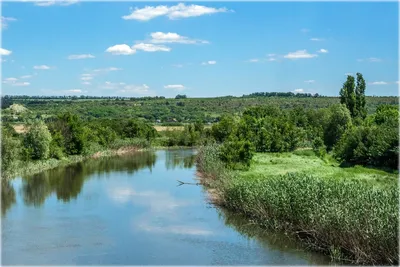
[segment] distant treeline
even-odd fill
[[[242,97],[246,98],[253,97],[296,97],[300,98],[311,97],[323,97],[323,96],[318,94],[318,93],[313,94],[309,93],[302,93],[284,92],[257,92],[247,95],[243,95]]]

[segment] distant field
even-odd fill
[[[158,132],[167,131],[179,130],[183,130],[184,128],[184,126],[160,126],[156,125],[154,126],[153,126]],[[14,124],[13,127],[17,133],[25,133],[27,130],[23,124]],[[208,125],[204,127],[207,128],[211,128],[211,125]]]
[[[101,119],[142,118],[151,123],[158,121],[162,123],[172,121],[184,124],[197,121],[203,121],[209,123],[214,123],[224,114],[240,115],[247,107],[255,106],[276,105],[282,109],[289,109],[295,107],[301,107],[305,109],[314,109],[326,108],[334,104],[340,103],[339,97],[309,97],[305,98],[289,97],[221,97],[219,98],[197,98],[175,99],[162,99],[114,100],[97,99],[95,100],[54,100],[12,99],[8,100],[14,104],[21,105],[28,110],[24,112],[19,111],[17,120],[15,119],[16,111],[8,108],[3,109],[1,116],[2,121],[17,122],[21,122],[27,119],[33,119],[39,116],[46,119],[55,117],[66,112],[77,113],[83,119]],[[366,106],[369,114],[373,113],[379,105],[384,104],[395,105],[399,104],[398,97],[367,97],[367,102]],[[163,130],[166,128],[158,128]]]

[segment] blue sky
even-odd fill
[[[184,93],[193,97],[236,95],[268,91],[317,93],[330,96],[337,95],[348,73],[361,72],[367,80],[367,95],[398,95],[399,52],[398,45],[398,3],[338,2],[279,2],[167,2],[71,2],[2,2],[2,42],[1,46],[2,64],[2,94],[53,95],[87,95],[152,96],[156,95],[169,97]]]

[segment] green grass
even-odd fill
[[[357,166],[345,168],[339,167],[338,163],[328,156],[323,160],[319,158],[310,150],[300,150],[293,153],[258,153],[253,157],[253,161],[249,170],[245,172],[240,172],[240,175],[249,179],[254,178],[267,177],[273,175],[283,175],[289,173],[294,173],[311,174],[323,178],[333,177],[336,178],[342,178],[356,180],[363,180],[374,183],[378,185],[383,185],[389,183],[396,183],[398,178],[398,174],[392,173],[377,169],[373,169],[360,166]]]
[[[349,168],[341,168],[338,163],[328,156],[323,160],[304,150],[293,153],[275,153],[255,154],[249,171],[230,171],[223,167],[218,160],[218,146],[200,147],[197,160],[199,172],[202,172],[203,182],[209,189],[211,200],[225,208],[243,214],[261,226],[266,228],[285,231],[290,235],[301,240],[311,249],[330,255],[333,261],[356,264],[389,265],[397,264],[399,259],[398,244],[399,195],[397,185],[397,174],[357,166]]]

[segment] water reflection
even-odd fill
[[[194,152],[191,150],[170,150],[166,155],[165,165],[167,170],[173,170],[176,168],[191,168],[194,166],[196,155],[192,153]]]
[[[1,201],[2,215],[5,215],[7,211],[12,205],[16,203],[15,191],[12,185],[9,180],[4,180],[6,179],[2,180],[1,197]]]
[[[275,232],[264,229],[254,223],[250,221],[242,215],[238,214],[222,208],[217,209],[218,216],[224,223],[227,226],[235,230],[242,236],[248,240],[257,240],[259,244],[266,248],[271,249],[278,251],[282,251],[289,252],[296,254],[296,252],[300,256],[304,256],[304,251],[305,250],[301,249],[302,245],[291,237],[284,235],[280,232]],[[321,265],[330,265],[330,263],[324,255],[315,253],[307,254],[306,259],[311,263],[317,263]]]
[[[91,159],[65,167],[60,167],[37,174],[23,177],[22,182],[21,190],[23,201],[25,205],[38,207],[42,205],[48,197],[54,193],[59,201],[68,202],[72,199],[76,199],[80,193],[86,179],[93,176],[93,174],[101,174],[110,173],[116,171],[123,171],[131,175],[140,170],[147,168],[151,171],[154,167],[157,160],[157,154],[152,151],[143,151],[128,155],[124,155],[98,159]],[[179,150],[166,153],[166,165],[167,169],[184,168],[192,168],[194,165],[195,156],[191,150]],[[2,183],[2,215],[4,216],[8,210],[16,203],[15,192],[12,182],[4,180]],[[106,178],[107,176],[102,175],[97,177]]]

